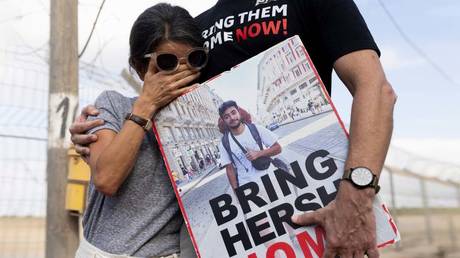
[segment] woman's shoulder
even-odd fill
[[[106,90],[101,93],[97,98],[95,104],[96,108],[107,108],[113,110],[126,110],[131,108],[132,104],[132,100],[133,98],[128,97],[124,95],[119,92],[112,90]]]
[[[107,90],[102,92],[97,98],[95,102],[95,107],[99,110],[99,114],[95,116],[89,116],[88,119],[89,121],[99,119],[104,120],[104,125],[99,126],[92,129],[86,133],[94,133],[99,130],[104,129],[109,129],[118,132],[120,131],[125,117],[126,113],[130,112],[132,105],[131,98],[128,97],[116,91],[111,90]]]
[[[121,93],[117,91],[113,90],[105,90],[98,96],[96,101],[100,99],[111,100],[120,100],[129,99],[129,97],[125,96]]]

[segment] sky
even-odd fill
[[[387,16],[377,0],[355,0],[382,53],[381,60],[389,81],[393,86],[398,96],[398,101],[395,108],[394,123],[393,146],[427,157],[460,165],[460,109],[458,105],[460,97],[460,74],[456,71],[460,64],[460,0],[421,1],[415,0],[382,0],[407,36],[414,43],[452,79],[449,81],[431,66],[424,57],[418,53],[404,39]],[[150,0],[121,1],[107,0],[102,11],[92,39],[82,59],[83,63],[91,63],[117,74],[127,66],[129,32],[134,20],[143,10],[158,2]],[[18,45],[26,46],[34,51],[30,54],[38,53],[40,49],[46,48],[49,36],[49,3],[45,0],[0,0],[0,30],[1,34],[0,49],[11,49]],[[101,1],[91,0],[79,0],[79,44],[81,50],[89,34]],[[350,110],[352,98],[338,78],[334,77],[333,82],[332,99],[345,122],[349,122]],[[176,0],[169,3],[180,5],[189,10],[192,15],[196,15],[215,4],[216,0],[202,0],[196,1]]]
[[[257,96],[258,92],[257,93],[258,78],[257,74],[252,72],[256,69],[264,55],[260,54],[248,60],[247,60],[242,64],[235,68],[235,72],[226,73],[207,84],[216,91],[214,92],[225,101],[232,100],[236,101],[238,105],[250,113],[254,115],[257,113],[257,101],[254,101],[253,96]],[[244,78],[244,83],[241,83],[241,78]],[[240,93],[244,92],[244,94]]]

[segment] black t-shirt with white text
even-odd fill
[[[352,0],[219,0],[216,5],[195,18],[202,30],[202,35],[205,39],[205,46],[209,48],[210,52],[209,62],[207,66],[202,72],[202,80],[206,80],[223,72],[286,39],[295,35],[299,35],[329,92],[331,91],[331,75],[334,62],[340,57],[356,50],[373,49],[379,54],[379,50],[370,33],[364,20],[355,4]]]

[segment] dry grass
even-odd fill
[[[459,248],[454,250],[455,243],[451,240],[451,235],[456,236],[460,242],[460,213],[459,215],[448,214],[437,214],[432,217],[433,232],[431,245],[427,240],[425,225],[425,220],[422,215],[406,214],[398,217],[398,224],[403,240],[399,249],[393,247],[389,247],[381,250],[381,258],[460,258],[460,243],[457,241]],[[0,218],[0,258],[43,258],[45,255],[45,218]]]
[[[0,258],[40,258],[45,256],[45,218],[4,218],[0,218]]]
[[[431,219],[432,227],[432,243],[428,241],[425,218],[423,215],[412,215],[403,215],[398,217],[398,227],[401,233],[402,241],[399,248],[390,247],[382,250],[381,258],[460,258],[460,249],[454,247],[457,245],[460,247],[456,238],[460,238],[460,215],[446,214],[440,214],[432,215]]]

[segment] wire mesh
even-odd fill
[[[44,257],[45,239],[46,193],[47,187],[46,183],[48,98],[48,81],[49,67],[46,59],[41,57],[48,55],[45,47],[35,55],[23,55],[31,50],[24,47],[15,47],[14,49],[0,50],[0,100],[0,161],[0,258],[29,257]],[[129,96],[136,94],[120,76],[88,64],[81,64],[79,78],[80,106],[94,102],[95,98],[104,90],[115,90]]]

